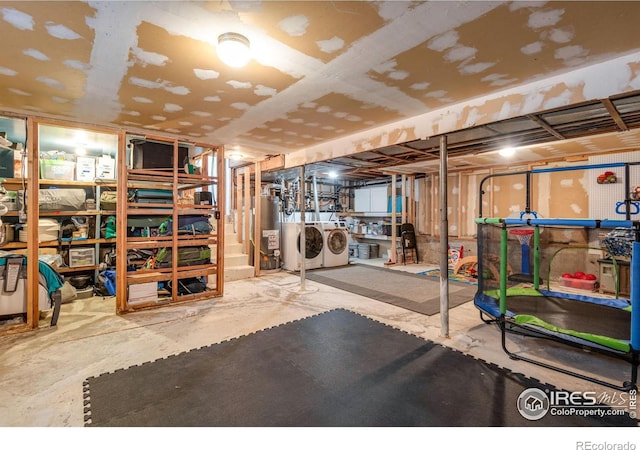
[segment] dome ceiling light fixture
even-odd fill
[[[243,159],[244,155],[238,152],[233,152],[228,154],[227,153],[227,158],[237,161]]]
[[[237,68],[245,66],[251,58],[250,43],[246,37],[238,33],[230,32],[221,34],[218,38],[218,43],[217,50],[219,58],[226,64],[232,67]]]

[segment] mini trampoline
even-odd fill
[[[540,248],[540,228],[555,229],[557,233],[565,233],[572,229],[583,233],[585,228],[633,229],[640,237],[640,222],[630,221],[605,221],[558,219],[539,219],[481,218],[476,220],[478,227],[478,254],[479,288],[473,301],[485,323],[498,323],[502,336],[502,348],[513,359],[522,360],[620,390],[636,389],[640,342],[640,252],[640,241],[632,242],[631,275],[631,295],[629,299],[599,296],[590,290],[566,289],[555,283],[549,283],[549,279],[555,279],[550,262],[555,254]],[[579,347],[591,349],[629,362],[631,366],[630,379],[616,385],[592,377],[519,355],[508,350],[505,336],[508,331],[528,336],[551,339]],[[508,277],[508,260],[517,256],[514,251],[509,252],[508,238],[513,227],[533,227],[533,275],[531,283],[522,283]],[[544,257],[549,261],[546,273],[541,274],[542,266],[541,261]],[[499,269],[497,278],[495,267],[495,253],[499,254]],[[586,252],[587,247],[573,247],[572,250]],[[542,287],[541,276],[547,279],[547,289]],[[585,256],[573,256],[577,261]]]

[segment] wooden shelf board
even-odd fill
[[[169,205],[151,204],[153,203],[145,204],[150,206],[140,207],[141,204],[135,203],[127,203],[127,216],[154,215],[162,215],[171,216],[173,212],[173,204]]]
[[[64,241],[60,242],[56,240],[52,241],[44,241],[39,243],[39,247],[56,247],[60,245],[63,246],[85,246],[99,244],[115,244],[117,239],[113,238],[111,239],[78,239],[70,241]],[[25,247],[28,243],[20,243]],[[15,248],[20,248],[19,246]]]
[[[40,211],[39,213],[40,217],[58,217],[63,216],[61,217],[68,216],[96,216],[104,214],[100,211],[96,210],[89,210],[85,211]]]
[[[361,239],[380,240],[391,240],[391,236],[381,235],[369,235],[352,233],[352,236],[357,239]]]
[[[56,268],[56,271],[62,274],[67,273],[72,273],[77,272],[94,270],[99,269],[99,265],[88,265],[90,266],[75,267],[71,268],[73,267]]]
[[[25,242],[10,242],[0,246],[0,250],[15,249],[23,249],[27,247],[27,243]]]
[[[178,204],[176,207],[178,214],[183,215],[204,215],[211,216],[217,208],[211,205],[184,205]]]
[[[139,273],[143,271],[139,271],[127,274],[127,281],[129,285],[134,284],[139,284],[151,282],[167,281],[172,278],[172,272],[162,272],[158,270],[153,271],[144,271],[141,273]]]
[[[208,275],[212,275],[217,273],[217,266],[207,265],[209,266],[183,266],[178,268],[177,272],[180,279],[184,278],[188,278]]]
[[[91,181],[73,180],[61,180],[39,179],[39,186],[88,186],[93,187],[97,186],[106,187],[117,187],[117,182],[111,179],[107,180],[96,179]]]
[[[28,180],[27,179],[17,178],[3,178],[5,179],[0,179],[1,180],[0,184],[8,190],[19,190],[23,189],[23,182],[25,183],[25,187],[28,182]]]
[[[217,245],[217,236],[213,235],[201,236],[203,237],[195,236],[179,236],[177,241],[179,246],[183,247],[192,246],[200,246]]]
[[[221,296],[215,291],[206,290],[199,293],[188,294],[175,297],[177,298],[171,303],[178,303],[190,301],[198,300],[206,298],[215,298]]]

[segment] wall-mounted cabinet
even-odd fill
[[[354,190],[354,210],[358,212],[369,213],[387,213],[388,197],[388,189],[386,185],[382,186],[375,186],[359,188]]]

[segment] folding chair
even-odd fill
[[[408,223],[404,223],[400,225],[401,235],[401,241],[403,256],[403,262],[406,266],[406,258],[408,249],[413,251],[412,257],[415,263],[418,263],[418,255],[415,232],[413,224]]]

